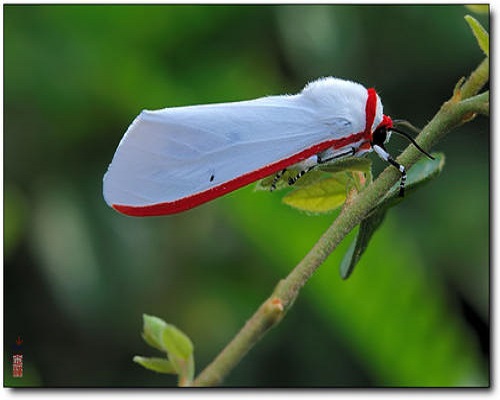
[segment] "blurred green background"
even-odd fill
[[[462,6],[283,6],[117,6],[5,5],[4,20],[4,384],[10,386],[175,386],[176,377],[152,373],[131,362],[134,355],[158,355],[141,340],[142,313],[155,314],[185,331],[194,340],[197,371],[207,365],[322,234],[336,214],[311,217],[280,204],[283,193],[254,192],[253,185],[180,215],[142,219],[122,216],[107,207],[102,197],[102,177],[124,132],[141,109],[249,99],[266,95],[299,92],[307,81],[330,74],[377,88],[387,114],[423,126],[449,97],[459,77],[469,74],[484,57],[463,17],[472,11]],[[447,159],[442,175],[391,211],[351,278],[342,282],[337,268],[349,241],[345,241],[309,281],[289,315],[256,346],[224,382],[225,386],[483,386],[489,384],[489,121],[482,117],[454,131],[434,149],[445,152]],[[23,338],[24,378],[11,379],[11,357],[18,335]],[[396,155],[408,144],[394,137],[388,148]],[[474,15],[488,29],[488,14]]]

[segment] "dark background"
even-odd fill
[[[4,386],[174,386],[177,378],[148,372],[131,361],[134,355],[159,355],[141,341],[142,313],[154,314],[183,329],[194,340],[197,372],[209,363],[330,224],[335,214],[311,217],[280,204],[282,193],[254,192],[253,185],[185,213],[167,217],[138,219],[122,216],[106,206],[102,197],[102,177],[126,128],[141,109],[249,99],[266,95],[299,92],[307,81],[330,74],[377,88],[387,114],[423,126],[449,97],[459,77],[469,74],[484,57],[463,17],[472,11],[462,6],[109,6],[5,5],[4,18]],[[337,269],[350,241],[346,240],[309,281],[288,316],[257,345],[223,383],[227,386],[481,386],[489,383],[489,120],[482,117],[450,133],[434,150],[446,153],[446,165],[442,175],[391,211],[351,278],[342,282]],[[23,339],[24,378],[11,379],[11,358],[18,335]],[[387,147],[396,155],[408,144],[395,137]],[[473,14],[488,30],[488,15]]]

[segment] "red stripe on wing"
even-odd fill
[[[113,204],[112,207],[121,213],[132,216],[155,216],[172,214],[184,211],[190,209],[240,188],[258,180],[278,172],[291,165],[295,164],[331,147],[336,148],[340,148],[361,139],[364,135],[364,131],[341,139],[326,141],[311,147],[286,159],[281,160],[245,174],[219,185],[204,191],[174,201],[158,203],[144,206],[131,206],[127,205]]]

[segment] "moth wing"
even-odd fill
[[[358,129],[348,115],[332,110],[332,115],[318,115],[317,109],[298,95],[266,97],[254,100],[231,103],[169,108],[155,111],[144,111],[134,120],[121,140],[103,181],[104,198],[109,205],[124,213],[132,215],[158,215],[181,211],[197,205],[273,173],[282,167],[287,161],[294,162],[294,156],[323,143],[343,137]]]

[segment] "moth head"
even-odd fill
[[[382,147],[386,143],[390,140],[391,133],[393,129],[393,122],[389,116],[383,115],[382,121],[377,127],[374,131],[372,135],[372,145],[378,145]]]
[[[389,116],[383,115],[382,121],[375,130],[372,135],[372,146],[377,145],[384,149],[384,144],[390,140],[391,133],[394,132],[404,137],[410,141],[417,149],[428,157],[433,160],[435,158],[432,156],[418,145],[416,142],[409,134],[394,127],[394,124],[392,120]]]

